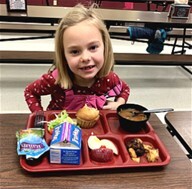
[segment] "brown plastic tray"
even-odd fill
[[[24,156],[21,156],[20,161],[21,166],[26,170],[30,172],[39,172],[60,171],[83,170],[106,169],[122,168],[137,167],[142,167],[163,166],[167,165],[170,161],[170,156],[166,148],[157,135],[149,122],[148,121],[146,129],[134,134],[122,130],[119,125],[119,121],[117,115],[115,111],[100,110],[100,118],[94,127],[90,129],[82,129],[82,140],[81,161],[80,165],[60,164],[53,164],[49,163],[49,154],[44,155],[42,160],[40,164],[34,165],[29,165]],[[93,132],[99,139],[109,139],[114,142],[117,147],[118,147],[119,155],[114,155],[113,162],[101,163],[93,161],[90,157],[90,153],[87,142],[88,138]],[[155,148],[159,148],[159,159],[155,162],[147,162],[146,157],[141,157],[140,163],[137,163],[132,160],[126,148],[125,143],[134,138],[139,138],[146,144],[150,144]],[[55,118],[55,114],[59,114],[61,111],[44,111],[46,121],[49,121]],[[27,124],[27,128],[32,128],[34,124],[35,117],[35,113],[31,113],[29,117]],[[49,146],[51,140],[51,136],[47,130],[47,124],[45,124],[45,139]],[[75,118],[75,112],[69,112],[70,117]]]

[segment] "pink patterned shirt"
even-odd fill
[[[65,100],[67,99],[67,95],[65,94],[71,94],[66,92],[72,90],[67,90],[60,87],[62,86],[55,84],[55,80],[57,76],[57,70],[53,70],[55,71],[42,75],[40,78],[33,82],[28,85],[25,89],[24,93],[25,99],[31,112],[37,111],[39,110],[43,110],[43,108],[41,104],[41,96],[46,95],[51,95],[51,100],[47,108],[47,110],[60,110],[65,109]],[[111,72],[105,77],[97,79],[95,83],[90,87],[80,87],[82,86],[73,85],[72,89],[74,95],[81,96],[87,96],[87,95],[100,97],[101,96],[105,96],[108,92],[109,91],[121,83],[121,88],[120,90],[115,97],[116,98],[121,97],[125,99],[125,101],[127,101],[130,93],[130,89],[128,85],[126,83],[119,79],[119,77],[113,72]],[[97,107],[95,108],[102,109],[102,107],[101,107]],[[111,97],[108,94],[107,97]]]

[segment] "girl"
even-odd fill
[[[69,110],[77,110],[85,105],[99,109],[106,109],[115,110],[120,105],[125,103],[128,98],[130,90],[127,84],[122,81],[115,73],[111,71],[114,63],[114,58],[109,35],[104,23],[94,11],[93,6],[89,8],[86,8],[80,4],[76,6],[61,20],[55,35],[55,63],[47,74],[42,75],[42,77],[27,86],[24,92],[26,102],[32,112],[44,109],[41,104],[41,95],[51,95],[51,100],[46,110],[60,110],[64,109]],[[114,97],[113,101],[107,99],[110,97]]]

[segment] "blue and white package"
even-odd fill
[[[81,158],[81,145],[82,135],[80,127],[77,126],[73,124],[66,122],[65,122],[55,127],[53,132],[51,144],[50,142],[50,163],[65,164],[80,164]]]
[[[43,154],[50,149],[46,142],[44,138],[43,139],[44,133],[44,129],[36,128],[28,128],[30,129],[21,130],[16,132],[17,142],[17,151],[18,155],[25,155],[26,157],[26,159],[31,159],[29,158],[37,159]]]

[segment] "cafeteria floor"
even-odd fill
[[[169,107],[174,108],[174,110],[192,110],[192,76],[182,68],[178,66],[115,66],[114,70],[120,77],[128,83],[131,89],[131,94],[128,102],[140,104],[148,108],[148,109]],[[22,64],[0,64],[0,113],[28,113],[29,111],[24,99],[23,92],[26,85],[34,80],[47,71],[50,65],[44,65],[40,64],[36,65]],[[50,51],[54,50],[54,39],[37,39],[35,40],[29,40],[11,41],[1,42],[0,50],[32,50],[36,51],[41,50]],[[131,41],[124,41],[112,39],[112,43],[114,52],[133,52],[146,53],[147,44],[136,42],[133,45]],[[165,46],[162,53],[171,53],[171,46]],[[45,107],[48,102],[49,96],[47,97],[43,97],[42,102]],[[0,38],[15,37],[22,37],[20,36],[13,36],[1,35]],[[192,54],[192,50],[187,49],[186,54]]]

